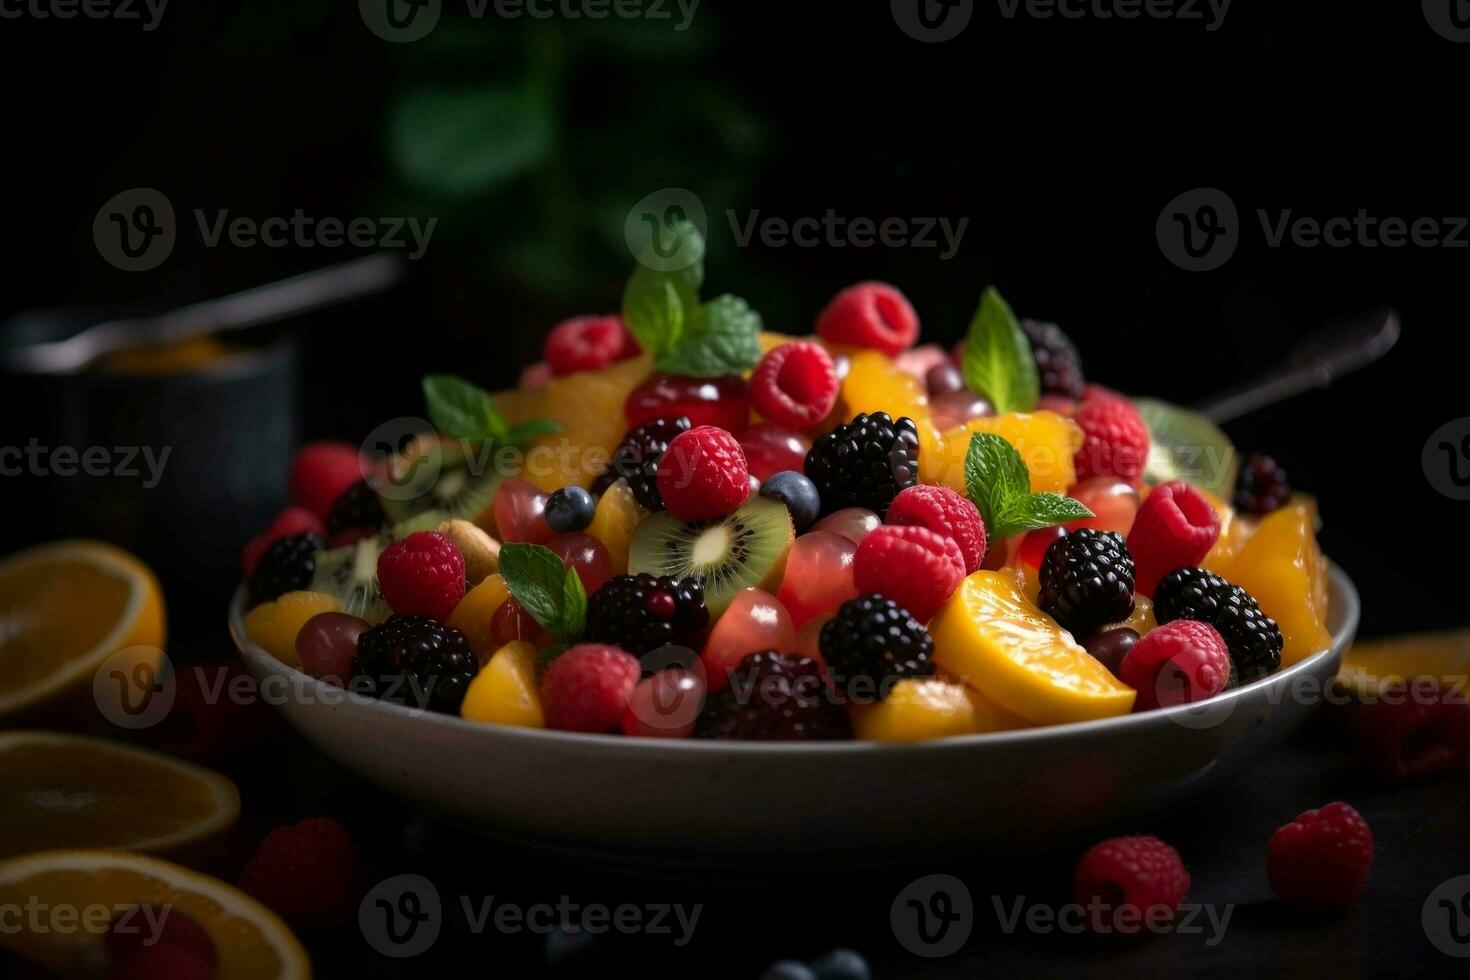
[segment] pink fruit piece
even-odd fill
[[[597,539],[579,532],[563,535],[553,540],[549,547],[562,558],[563,564],[569,568],[575,568],[585,591],[589,596],[612,576],[612,559],[605,545]]]
[[[811,441],[794,430],[775,423],[763,422],[748,427],[740,437],[739,442],[746,455],[749,472],[761,481],[767,480],[776,473],[788,470],[802,471],[807,452],[811,449]]]
[[[810,530],[832,532],[848,539],[854,544],[860,543],[865,536],[884,522],[875,512],[864,508],[852,507],[839,510],[818,521]]]
[[[1067,533],[1066,529],[1058,525],[1029,531],[1022,540],[1019,550],[1019,559],[1034,568],[1039,569],[1047,550],[1054,541]]]
[[[358,635],[371,627],[364,619],[344,613],[326,612],[311,617],[298,632],[295,644],[302,671],[313,677],[344,688],[352,673],[352,664],[356,654]]]
[[[721,689],[727,681],[730,674],[748,654],[770,650],[783,653],[794,652],[796,642],[796,630],[791,616],[779,600],[766,591],[755,588],[748,588],[737,593],[710,633],[701,656],[711,689]]]
[[[641,680],[630,695],[620,719],[623,734],[634,737],[671,738],[686,738],[692,735],[696,721],[705,701],[707,690],[702,671],[671,667]]]
[[[834,613],[827,613],[815,617],[804,624],[798,632],[796,644],[796,651],[798,655],[814,660],[826,670],[825,660],[820,651],[820,635],[822,627],[833,618]]]
[[[497,490],[493,505],[495,525],[502,542],[526,542],[534,544],[549,544],[556,536],[546,522],[544,512],[548,495],[533,484],[518,477],[505,478]]]
[[[747,383],[737,375],[715,378],[699,378],[665,375],[656,375],[632,392],[625,403],[624,408],[629,430],[655,418],[673,419],[682,416],[688,418],[692,426],[713,425],[739,435],[743,432],[749,420],[751,403]]]
[[[319,441],[304,445],[297,452],[290,472],[290,490],[292,502],[308,510],[324,521],[331,511],[332,505],[345,490],[365,477],[358,447],[342,441]]]
[[[954,540],[964,559],[966,575],[980,569],[986,552],[987,534],[980,513],[973,502],[947,486],[916,485],[904,489],[893,500],[886,515],[888,524],[921,526]]]
[[[791,616],[793,623],[799,627],[815,616],[834,612],[844,602],[859,595],[853,580],[852,562],[857,546],[852,540],[830,531],[815,530],[798,537],[789,554],[782,585],[777,597]]]
[[[544,630],[538,622],[513,597],[507,599],[491,616],[491,634],[493,640],[499,647],[516,640],[534,642],[543,636]]]
[[[952,365],[947,351],[938,344],[925,344],[910,349],[898,355],[894,362],[894,367],[921,380],[925,380],[929,372],[939,365]]]
[[[1070,491],[1069,495],[1089,508],[1096,516],[1071,522],[1064,526],[1069,531],[1088,527],[1106,531],[1115,531],[1127,537],[1140,507],[1140,496],[1136,488],[1127,481],[1112,476],[1103,476],[1085,479]]]

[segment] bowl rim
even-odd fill
[[[673,752],[789,756],[795,754],[903,753],[964,750],[981,744],[1020,746],[1062,738],[1083,738],[1170,721],[1179,729],[1208,727],[1182,721],[1204,704],[1232,714],[1239,703],[1269,689],[1286,687],[1297,677],[1311,672],[1323,659],[1335,655],[1357,631],[1360,617],[1360,598],[1354,583],[1340,567],[1329,561],[1330,584],[1335,600],[1329,610],[1332,644],[1267,677],[1246,684],[1205,701],[1106,718],[1004,731],[966,734],[909,742],[888,742],[859,739],[800,742],[721,740],[684,738],[632,738],[622,735],[570,732],[468,720],[460,717],[375,699],[322,682],[282,662],[246,638],[243,621],[246,586],[238,587],[229,604],[228,629],[239,653],[256,671],[263,670],[327,696],[314,705],[352,703],[354,708],[397,721],[411,721],[449,731],[539,745],[654,753]]]

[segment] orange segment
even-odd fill
[[[307,952],[279,918],[255,900],[224,882],[149,856],[105,850],[53,850],[0,862],[0,907],[12,905],[25,908],[29,902],[53,909],[76,909],[79,928],[64,932],[50,928],[35,930],[23,916],[19,931],[0,930],[0,944],[59,976],[88,976],[97,974],[105,956],[102,934],[113,915],[143,904],[185,915],[200,925],[213,941],[218,959],[216,980],[304,980],[312,975]],[[89,909],[104,909],[105,918],[86,918],[80,913]]]
[[[904,416],[917,420],[929,417],[928,399],[923,383],[918,379],[894,366],[894,362],[882,353],[870,350],[862,350],[852,354],[848,374],[842,384],[842,398],[847,407],[848,417],[861,413],[885,412],[895,419]]]
[[[305,622],[320,612],[342,612],[342,604],[336,597],[322,593],[302,590],[285,593],[274,600],[263,603],[250,610],[244,617],[242,625],[248,638],[285,665],[295,668],[300,666],[295,644],[296,638]]]
[[[1129,713],[1136,692],[1121,683],[1057,624],[1020,593],[1007,572],[979,571],[968,577],[930,625],[935,662],[948,674],[963,680],[1001,708],[1041,725],[1096,719]]]
[[[524,641],[512,641],[498,650],[470,684],[461,708],[461,716],[469,720],[523,727],[543,728],[545,724],[536,676],[537,672],[538,652],[532,644]]]
[[[0,716],[40,703],[89,684],[97,668],[113,653],[134,646],[155,647],[154,669],[161,663],[166,633],[161,589],[151,571],[135,557],[102,541],[63,541],[22,551],[0,562]]]
[[[239,794],[233,782],[218,773],[164,755],[105,740],[38,731],[0,733],[0,858],[53,848],[102,847],[147,851],[165,851],[196,843],[232,825],[239,814]]]
[[[1312,502],[1298,499],[1266,515],[1230,565],[1229,580],[1243,588],[1255,598],[1263,611],[1280,625],[1284,640],[1281,665],[1288,666],[1330,646],[1331,636],[1327,628],[1326,563],[1315,538],[1315,514]]]
[[[449,618],[446,625],[462,632],[479,659],[483,662],[495,652],[496,646],[493,636],[493,617],[509,596],[509,591],[501,575],[492,573],[467,593],[456,606]]]
[[[920,475],[923,482],[944,484],[963,494],[966,490],[964,483],[964,462],[971,436],[976,433],[998,434],[1015,448],[1028,468],[1032,491],[1064,492],[1075,483],[1074,456],[1083,444],[1083,432],[1071,419],[1054,412],[1042,410],[1030,413],[1010,413],[973,420],[943,433],[942,452],[932,455],[926,460],[924,451],[920,455]]]
[[[937,678],[907,678],[897,682],[882,701],[856,708],[853,715],[854,734],[861,739],[902,742],[1027,727],[1027,722],[990,702],[977,692],[959,683]]]
[[[612,575],[626,574],[631,537],[635,528],[646,514],[637,502],[626,480],[620,478],[607,489],[599,500],[593,520],[586,533],[602,542],[608,551],[612,565]]]
[[[1357,642],[1345,653],[1338,677],[1339,682],[1366,694],[1377,694],[1388,688],[1402,689],[1419,678],[1432,678],[1442,688],[1464,694],[1470,693],[1470,630],[1452,631],[1403,635],[1369,642]]]

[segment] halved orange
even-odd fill
[[[77,540],[53,543],[22,551],[0,562],[0,717],[48,701],[90,683],[98,667],[113,653],[131,647],[151,647],[155,671],[162,660],[165,631],[163,598],[158,582],[146,565],[128,553],[101,541]]]
[[[303,980],[312,974],[307,953],[282,920],[254,899],[221,881],[156,858],[125,852],[101,850],[63,850],[44,852],[0,862],[0,906],[68,911],[74,927],[64,931],[45,927],[49,920],[41,915],[39,929],[25,916],[18,917],[20,931],[0,930],[0,944],[61,977],[96,975],[106,962],[101,936],[112,917],[137,906],[148,905],[183,914],[198,923],[213,940],[217,956],[216,980]],[[107,910],[88,919],[86,910]]]
[[[0,734],[0,858],[49,849],[84,847],[116,848],[140,851],[171,851],[197,843],[233,825],[239,814],[239,793],[233,782],[221,774],[165,755],[101,739],[39,731],[19,731]]]
[[[1339,683],[1366,695],[1380,695],[1387,688],[1401,688],[1421,678],[1431,678],[1441,687],[1470,697],[1470,630],[1463,630],[1409,634],[1356,643],[1345,653],[1337,679]]]

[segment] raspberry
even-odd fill
[[[970,500],[946,486],[916,485],[901,490],[891,503],[885,519],[888,524],[922,526],[954,540],[963,555],[966,575],[980,569],[986,552],[987,542],[986,529],[978,509]]]
[[[821,494],[823,515],[849,507],[863,507],[883,516],[894,497],[902,490],[917,483],[918,443],[917,425],[910,418],[902,417],[895,421],[886,413],[858,414],[849,422],[838,426],[817,440],[806,457],[804,470]]]
[[[1135,590],[1150,597],[1162,577],[1175,569],[1198,565],[1214,544],[1220,532],[1220,517],[1202,491],[1179,479],[1154,488],[1140,507],[1127,538],[1127,546],[1135,565]]]
[[[217,952],[213,940],[200,924],[182,912],[169,906],[143,905],[119,913],[110,924],[103,940],[110,966],[108,979],[129,978],[152,980],[213,977],[217,961]],[[165,948],[165,954],[155,956],[150,951]]]
[[[655,512],[664,510],[665,506],[657,487],[658,464],[674,438],[692,427],[687,417],[679,416],[672,418],[654,418],[630,430],[613,454],[608,467],[594,484],[594,491],[602,493],[619,478],[626,479],[637,501],[644,509]]]
[[[636,354],[639,349],[619,314],[578,316],[563,321],[552,328],[547,337],[544,356],[554,375],[562,375],[580,371],[592,371],[601,369],[617,360]]]
[[[288,592],[307,589],[315,572],[316,555],[326,548],[326,542],[317,534],[308,532],[278,539],[269,545],[257,563],[249,581],[249,591],[252,602],[257,604],[275,599]]]
[[[1371,830],[1358,812],[1345,802],[1333,802],[1319,809],[1306,811],[1273,833],[1268,844],[1267,869],[1271,885],[1279,897],[1290,904],[1307,908],[1340,909],[1351,905],[1361,893],[1367,881],[1373,858],[1373,840]]]
[[[325,522],[326,536],[336,539],[346,531],[363,530],[369,533],[377,533],[387,522],[380,497],[367,480],[363,479],[348,487],[334,502]]]
[[[1234,505],[1238,512],[1255,515],[1263,515],[1282,506],[1290,500],[1291,490],[1286,473],[1274,459],[1258,454],[1252,454],[1241,469],[1234,497]]]
[[[364,475],[358,447],[339,441],[322,441],[307,444],[299,449],[294,459],[289,480],[291,498],[294,503],[310,511],[320,520],[325,521],[338,497],[352,485],[362,479]]]
[[[192,949],[177,944],[159,943],[142,947],[138,952],[115,962],[105,975],[108,980],[214,980],[216,972],[213,962]]]
[[[325,531],[322,521],[303,507],[291,506],[282,511],[263,533],[251,540],[242,551],[242,563],[245,580],[250,579],[261,557],[270,545],[281,538],[307,533],[325,537]]]
[[[696,579],[676,579],[670,576],[656,577],[645,573],[636,575],[625,574],[611,578],[590,596],[586,620],[586,638],[593,642],[616,645],[639,656],[664,646],[699,647],[702,633],[710,623],[702,584]]]
[[[448,538],[436,532],[419,531],[389,545],[378,558],[377,573],[383,598],[394,612],[402,616],[421,615],[445,622],[465,593],[465,562],[462,554]]]
[[[936,669],[931,659],[933,640],[924,625],[894,600],[876,593],[849,600],[841,605],[836,614],[822,626],[818,641],[820,651],[835,685],[854,702],[869,701],[887,694],[888,680],[932,675]]]
[[[1404,782],[1431,777],[1460,769],[1470,753],[1470,706],[1460,694],[1436,687],[1427,691],[1416,683],[1406,689],[1402,687],[1385,692],[1381,699],[1360,706],[1355,717],[1360,753],[1380,776],[1394,782]]]
[[[559,730],[594,733],[609,732],[618,727],[621,715],[640,677],[640,664],[633,655],[615,646],[590,643],[575,646],[555,658],[542,674],[540,691],[547,728]]]
[[[858,591],[864,593],[880,593],[896,601],[921,621],[928,621],[948,600],[965,576],[965,560],[958,543],[925,527],[909,525],[881,525],[865,536],[856,549],[853,564],[853,581]]]
[[[1255,599],[1241,588],[1202,568],[1180,568],[1165,576],[1155,589],[1153,610],[1160,625],[1180,618],[1210,623],[1218,630],[1229,648],[1232,661],[1241,682],[1249,682],[1271,674],[1279,666],[1284,640],[1277,623],[1261,611]]]
[[[793,341],[781,345],[767,352],[757,366],[750,380],[750,390],[754,408],[768,420],[797,429],[809,429],[827,417],[837,400],[840,384],[832,358],[822,346],[810,341]]]
[[[1141,483],[1150,444],[1149,432],[1133,403],[1126,398],[1095,386],[1091,386],[1072,418],[1083,430],[1085,437],[1083,445],[1075,456],[1076,474],[1078,483],[1092,476],[1116,476],[1137,486]]]
[[[361,895],[361,877],[356,848],[340,822],[325,818],[309,818],[293,826],[278,827],[265,837],[239,875],[238,886],[281,916],[289,925],[301,929],[325,928],[354,918]]]
[[[1039,607],[1077,637],[1085,636],[1101,626],[1126,620],[1134,608],[1134,566],[1121,534],[1083,527],[1057,539],[1048,547],[1040,569]]]
[[[1029,339],[1040,378],[1042,394],[1074,399],[1082,396],[1084,381],[1080,356],[1074,344],[1064,331],[1056,324],[1024,319],[1019,324]]]
[[[1177,620],[1151,630],[1125,653],[1118,671],[1119,678],[1138,692],[1136,708],[1149,709],[1199,701],[1211,697],[1225,689],[1230,677],[1230,659],[1227,646],[1216,629],[1208,624],[1191,620]]]
[[[861,282],[839,292],[820,313],[816,322],[816,333],[827,342],[878,349],[891,357],[914,345],[919,335],[919,318],[906,297],[894,286],[880,282]]]
[[[681,521],[693,521],[723,517],[744,503],[751,491],[748,469],[743,451],[734,436],[726,430],[712,426],[698,426],[673,438],[658,467],[657,486],[668,512]]]
[[[1086,913],[1089,928],[1097,935],[1135,935],[1147,927],[1157,928],[1171,921],[1190,889],[1191,879],[1176,850],[1158,838],[1149,836],[1125,836],[1102,841],[1088,850],[1079,861],[1074,878],[1074,898]]]
[[[353,664],[354,679],[366,682],[366,693],[386,701],[449,714],[458,714],[466,691],[479,670],[479,662],[464,634],[429,617],[396,615],[358,635],[356,657]]]
[[[827,693],[819,662],[811,658],[769,651],[750,654],[734,670],[728,686],[709,696],[697,721],[694,735],[701,738],[759,740],[821,740],[850,738],[851,732],[845,712]]]

